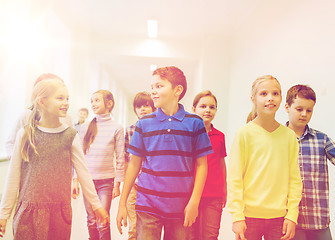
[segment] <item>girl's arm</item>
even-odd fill
[[[138,156],[134,155],[131,155],[129,164],[128,165],[127,169],[124,183],[121,196],[120,198],[118,211],[116,221],[117,223],[117,227],[121,235],[122,233],[122,228],[123,224],[126,228],[127,224],[127,216],[128,216],[127,212],[126,203],[131,189],[135,181],[135,180],[139,173],[142,166],[142,158]]]
[[[84,158],[84,154],[81,145],[79,135],[77,134],[74,139],[72,146],[72,162],[74,167],[77,174],[78,179],[82,187],[83,193],[88,201],[91,205],[93,210],[94,210],[99,222],[106,224],[109,220],[109,216],[105,209],[102,206],[99,199],[94,186],[92,179],[90,175]]]
[[[19,188],[21,173],[22,158],[20,151],[20,146],[22,139],[23,134],[25,129],[21,129],[18,133],[16,137],[12,158],[9,164],[9,168],[8,170],[7,177],[4,190],[4,194],[2,197],[0,208],[1,231],[4,235],[7,219],[11,218],[10,217],[11,213],[16,201]]]
[[[195,222],[196,218],[198,215],[198,208],[202,194],[206,179],[207,175],[207,156],[202,156],[204,157],[197,158],[196,163],[197,164],[196,169],[196,173],[193,191],[190,199],[184,211],[185,213],[184,225],[185,227],[189,227]]]
[[[113,191],[113,198],[114,198],[120,195],[120,182],[124,182],[125,168],[125,140],[123,128],[119,128],[115,133],[114,139],[115,141],[115,146],[116,166],[116,174],[115,183]]]

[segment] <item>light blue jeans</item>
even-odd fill
[[[109,223],[107,226],[102,226],[98,225],[93,209],[84,196],[84,202],[87,214],[87,223],[89,234],[90,240],[110,240],[111,238],[110,227]],[[101,203],[102,205],[108,213],[110,212],[114,183],[114,177],[109,179],[93,180],[95,187]]]

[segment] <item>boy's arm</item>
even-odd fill
[[[198,215],[198,208],[199,204],[202,194],[206,179],[207,175],[207,156],[202,156],[204,157],[197,158],[196,163],[197,164],[196,169],[196,173],[194,186],[192,194],[190,199],[185,209],[185,216],[184,225],[185,227],[189,227],[195,222],[196,218]]]
[[[121,235],[122,233],[122,229],[120,228],[124,225],[126,228],[127,224],[127,210],[126,205],[128,196],[135,180],[138,175],[140,170],[142,166],[142,158],[138,156],[134,155],[131,155],[129,164],[127,169],[121,196],[120,198],[118,211],[116,220],[117,224],[117,227],[120,233]]]
[[[297,224],[297,220],[299,211],[299,205],[302,195],[302,183],[300,171],[298,161],[299,148],[299,144],[294,135],[294,140],[293,137],[290,145],[289,162],[289,179],[287,207],[287,213],[285,217],[287,219]]]
[[[334,166],[335,164],[335,144],[333,140],[327,136],[326,135],[326,140],[325,149],[326,155],[327,157]]]
[[[225,207],[227,199],[227,181],[226,177],[227,175],[227,171],[225,162],[225,158],[223,157],[220,158],[220,163],[222,168],[223,176],[224,180],[223,178],[224,183],[223,181],[223,187],[224,199],[223,206],[221,207]]]

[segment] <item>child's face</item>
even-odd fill
[[[179,97],[180,93],[181,94],[180,90],[177,85],[174,89],[171,83],[167,80],[160,78],[160,76],[156,75],[154,75],[151,82],[151,96],[153,100],[154,104],[156,108],[163,108],[170,105],[173,102],[178,101]]]
[[[256,94],[253,98],[252,96],[252,101],[256,106],[256,110],[258,115],[274,115],[280,106],[281,101],[282,99],[280,87],[278,83],[276,81],[272,80],[266,80],[258,85]]]
[[[66,117],[67,112],[69,107],[69,97],[67,87],[63,86],[57,89],[54,94],[53,94],[49,97],[43,100],[41,100],[41,106],[43,110],[43,113],[45,113],[53,115],[56,117]]]
[[[153,111],[152,107],[148,104],[144,105],[141,105],[143,106],[137,107],[135,108],[136,114],[138,118],[142,118],[145,115],[152,113]]]
[[[85,122],[86,118],[87,120],[88,115],[86,111],[79,111],[78,118],[79,118],[79,122]]]
[[[289,123],[293,126],[297,128],[305,128],[306,126],[309,122],[312,116],[313,110],[315,103],[313,100],[309,99],[301,98],[297,96],[294,100],[290,107],[286,102],[285,107],[286,111],[288,114],[289,119]]]
[[[100,93],[94,93],[92,96],[91,101],[91,105],[92,109],[95,114],[104,114],[108,113],[108,109],[106,107],[104,102],[103,95]]]
[[[202,117],[205,123],[211,123],[214,118],[217,111],[216,103],[213,97],[211,96],[205,96],[200,99],[196,107],[194,108],[193,106],[193,109],[194,113],[195,113],[201,117]]]

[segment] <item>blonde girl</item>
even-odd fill
[[[196,95],[193,102],[193,112],[203,118],[206,130],[210,139],[213,150],[212,154],[207,155],[207,159],[208,171],[205,185],[199,205],[199,212],[196,221],[192,226],[192,239],[206,240],[207,239],[217,239],[219,234],[222,211],[226,203],[227,192],[225,159],[226,155],[225,139],[225,135],[214,127],[212,123],[217,111],[217,99],[208,89]]]
[[[301,197],[302,185],[298,163],[298,156],[299,148],[295,133],[275,120],[275,115],[282,101],[281,88],[277,79],[270,75],[265,75],[256,79],[252,86],[251,98],[253,105],[253,110],[249,116],[251,121],[237,131],[231,149],[228,172],[228,208],[233,218],[233,230],[237,239],[261,240],[263,235],[266,240],[289,239],[293,238],[298,215],[298,208]]]
[[[114,122],[111,118],[111,113],[114,107],[115,103],[113,95],[109,90],[99,90],[92,95],[91,102],[92,109],[95,114],[95,118],[87,125],[83,125],[80,131],[85,158],[96,189],[100,199],[105,209],[109,212],[110,210],[112,199],[120,195],[120,182],[122,182],[124,178],[124,167],[125,161],[124,156],[125,154],[124,131],[122,126]],[[87,213],[87,223],[90,239],[111,239],[110,226],[108,225],[104,226],[98,225],[93,210],[84,197],[85,206]],[[114,157],[116,161],[114,165]]]
[[[67,89],[63,82],[58,79],[48,79],[37,83],[33,90],[32,98],[33,106],[27,125],[17,135],[0,209],[0,223],[1,231],[4,235],[7,220],[10,216],[18,194],[18,200],[17,209],[13,221],[14,239],[34,240],[39,239],[70,239],[72,214],[71,207],[71,190],[72,166],[74,166],[86,197],[91,204],[97,217],[102,224],[106,224],[109,219],[107,212],[103,209],[96,193],[85,162],[79,138],[74,129],[62,124],[58,118],[65,117],[69,106]]]

